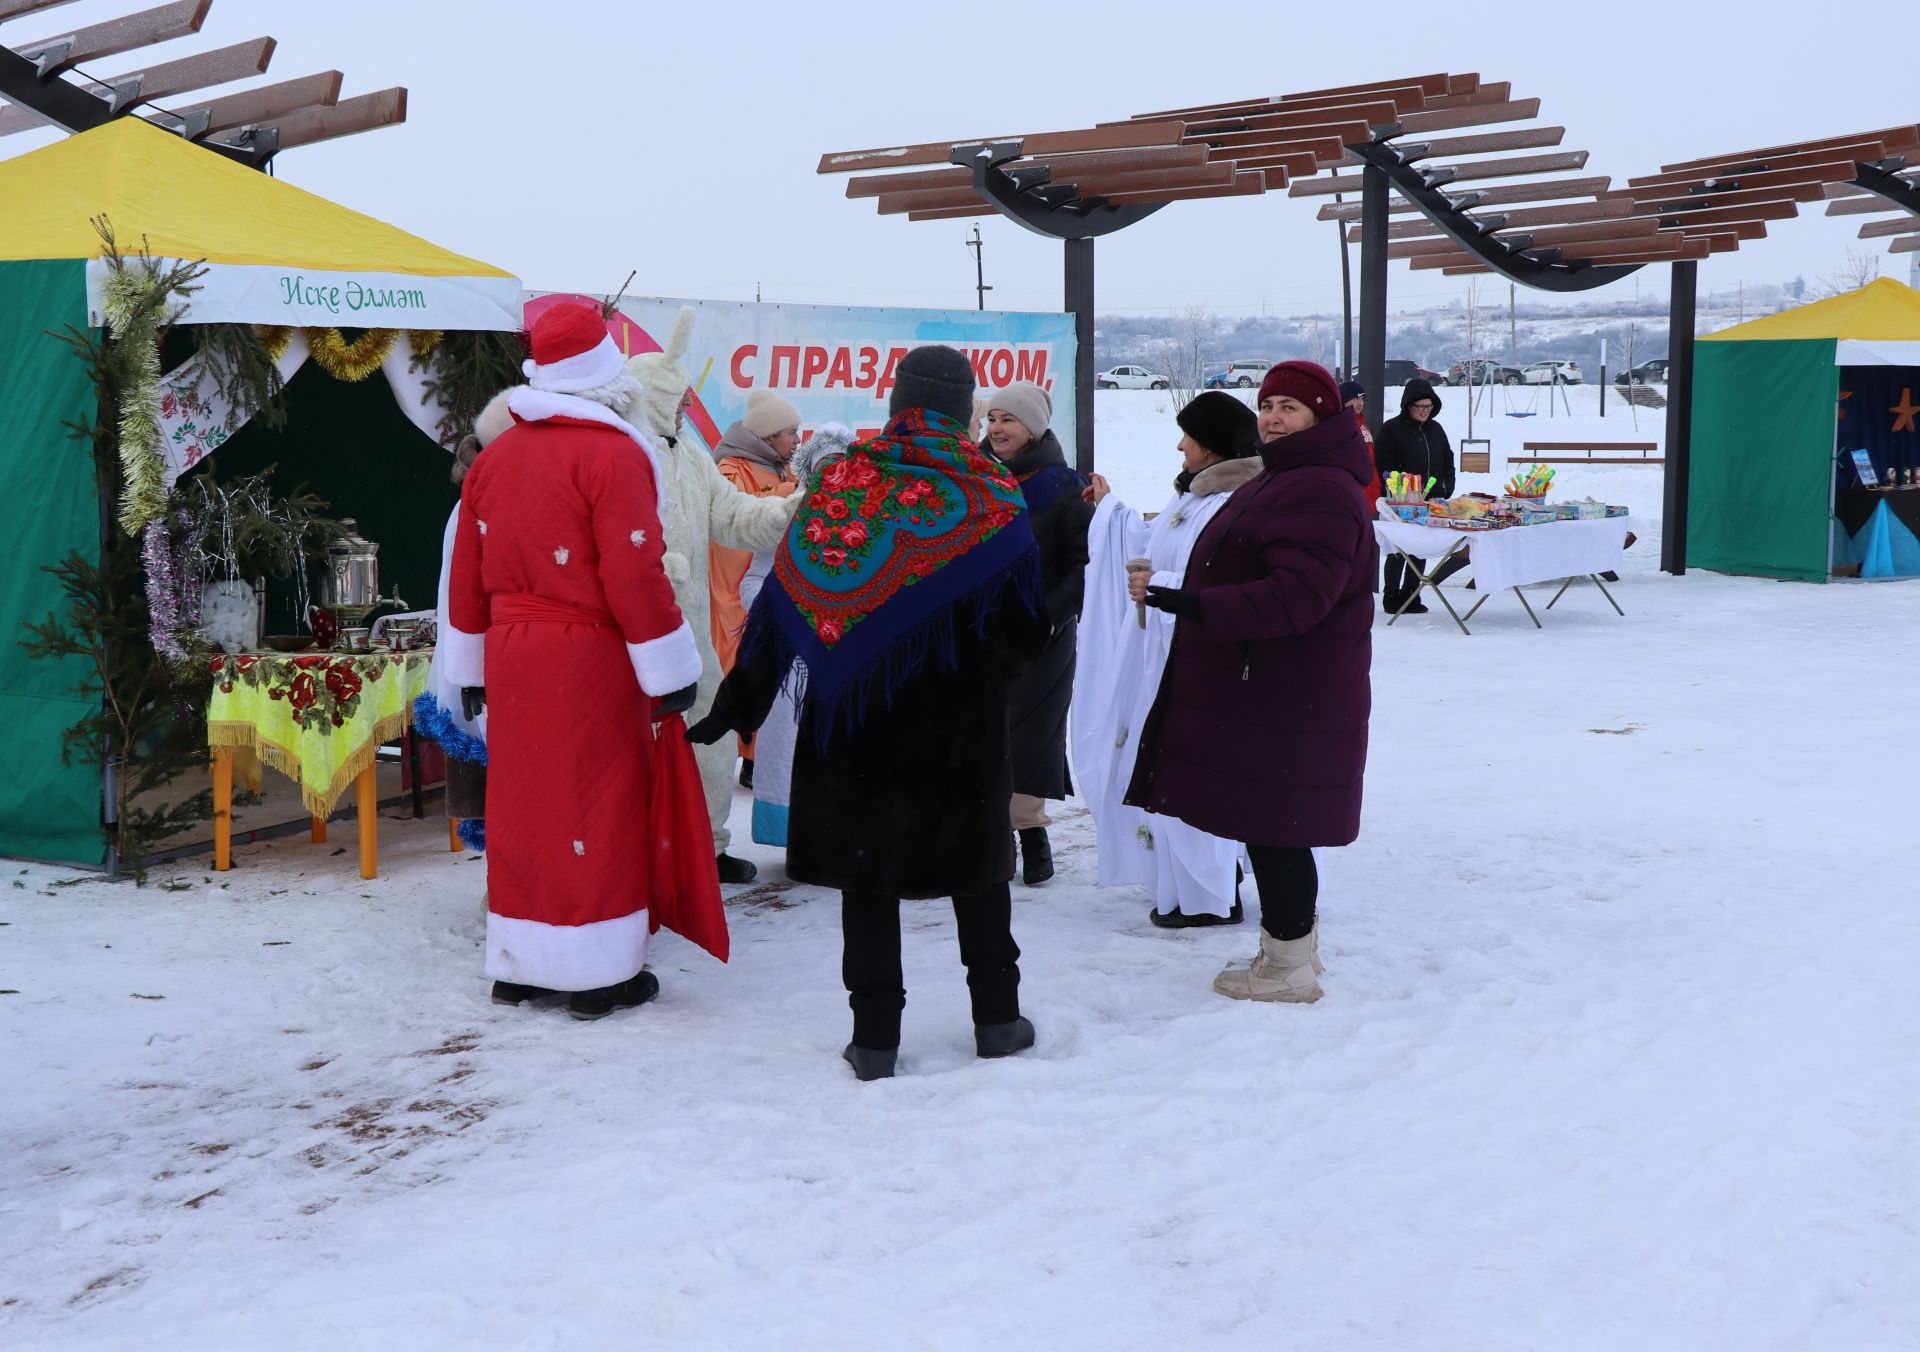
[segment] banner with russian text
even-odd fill
[[[913,347],[938,342],[967,354],[983,392],[1026,380],[1048,391],[1053,401],[1052,425],[1070,464],[1075,457],[1074,334],[1071,314],[819,306],[626,297],[610,327],[628,353],[658,350],[681,306],[693,305],[697,316],[685,360],[696,392],[686,422],[709,450],[744,412],[749,393],[758,388],[776,392],[800,409],[802,434],[827,421],[842,421],[863,435],[881,430],[898,363]],[[564,299],[596,299],[552,292],[527,301],[528,326],[548,306]]]

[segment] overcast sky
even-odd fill
[[[974,274],[966,221],[911,224],[844,197],[845,180],[813,172],[823,151],[1083,126],[1141,111],[1435,72],[1476,72],[1543,100],[1540,122],[1568,128],[1563,148],[1592,151],[1586,172],[1625,178],[1717,152],[1920,122],[1920,86],[1911,75],[1920,6],[1888,0],[1832,0],[1828,3],[1408,4],[1015,2],[923,3],[660,3],[638,0],[218,0],[200,36],[102,63],[110,75],[151,60],[267,34],[280,40],[271,72],[256,84],[339,67],[348,96],[400,83],[411,90],[407,124],[283,154],[276,172],[301,186],[518,273],[531,287],[608,292],[635,268],[641,294],[801,302],[972,307]],[[1099,308],[1136,314],[1200,303],[1223,313],[1334,311],[1340,298],[1335,226],[1313,220],[1317,202],[1279,194],[1177,204],[1097,245]],[[1887,255],[1884,240],[1856,241],[1858,218],[1826,219],[1817,206],[1701,270],[1708,288],[1830,275],[1852,247],[1877,254],[1883,273],[1907,280],[1910,255]],[[989,303],[1003,309],[1058,309],[1061,247],[983,211]],[[82,0],[0,26],[9,47],[147,6],[150,0]],[[1392,264],[1394,307],[1422,308],[1459,293],[1457,283]],[[49,133],[0,140],[0,157],[46,143]],[[1665,295],[1665,267],[1637,274],[1642,292]]]

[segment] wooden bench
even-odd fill
[[[1664,465],[1664,457],[1652,454],[1659,449],[1655,442],[1568,442],[1526,441],[1522,443],[1524,455],[1506,458],[1509,465],[1538,463],[1553,464],[1633,464]],[[1638,452],[1632,456],[1625,452]]]

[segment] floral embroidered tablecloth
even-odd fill
[[[428,648],[402,652],[340,653],[248,653],[211,659],[214,683],[208,714],[209,746],[233,750],[236,772],[251,791],[260,791],[262,763],[298,782],[304,803],[311,815],[327,817],[351,783],[372,763],[379,745],[402,735],[410,725],[412,701],[426,689],[432,653]]]

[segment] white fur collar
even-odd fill
[[[508,392],[507,407],[514,417],[523,422],[540,422],[555,418],[567,418],[600,424],[621,432],[631,438],[647,455],[656,482],[657,514],[664,524],[667,517],[669,480],[658,452],[638,429],[605,406],[576,396],[522,386]]]

